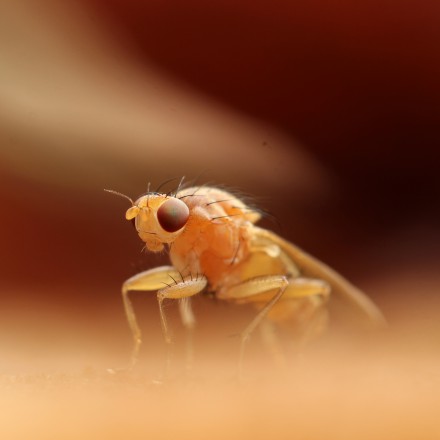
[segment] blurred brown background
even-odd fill
[[[153,187],[170,178],[183,175],[242,189],[278,219],[282,234],[339,270],[375,299],[399,333],[401,346],[411,341],[416,346],[437,347],[440,337],[438,325],[440,232],[439,224],[440,58],[440,3],[428,1],[259,1],[74,1],[2,1],[0,8],[0,245],[0,350],[4,372],[58,368],[68,359],[76,369],[102,356],[105,366],[114,352],[119,362],[128,354],[130,340],[120,301],[120,282],[137,271],[162,263],[163,259],[140,254],[141,243],[123,217],[127,203],[102,191],[107,187],[137,197],[151,181]],[[143,310],[150,345],[161,338],[155,298],[136,298],[136,306]]]

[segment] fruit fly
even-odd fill
[[[274,233],[255,225],[261,217],[261,213],[247,206],[241,199],[229,192],[215,187],[201,186],[182,188],[182,180],[177,189],[171,193],[149,192],[135,201],[117,191],[106,190],[129,199],[131,206],[125,214],[126,219],[132,221],[147,250],[153,253],[168,249],[171,265],[154,268],[137,274],[123,283],[122,292],[125,311],[133,337],[134,345],[131,361],[132,366],[137,362],[141,341],[141,334],[131,302],[128,295],[129,291],[156,291],[163,333],[167,344],[172,340],[163,304],[164,300],[179,300],[181,318],[185,327],[193,328],[195,321],[190,302],[192,297],[202,292],[211,292],[217,299],[237,303],[252,303],[257,307],[256,315],[241,334],[240,360],[242,359],[245,345],[254,329],[261,325],[296,320],[312,327],[318,311],[324,309],[331,292],[338,294],[358,308],[363,314],[375,323],[383,323],[384,319],[381,313],[365,294],[328,266]]]

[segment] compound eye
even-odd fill
[[[171,198],[163,203],[160,207],[157,212],[157,218],[161,227],[166,231],[171,233],[177,231],[183,227],[186,223],[189,217],[189,210],[186,204],[180,200],[175,198]]]

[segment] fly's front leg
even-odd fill
[[[167,321],[163,306],[163,301],[166,299],[177,299],[184,300],[180,310],[183,323],[187,328],[194,326],[194,318],[188,302],[189,298],[201,292],[207,285],[207,280],[204,276],[196,279],[188,279],[188,278],[170,285],[159,290],[157,296],[158,301],[163,332],[166,343],[171,343],[171,338]]]
[[[188,373],[192,370],[193,363],[194,357],[194,335],[195,319],[191,304],[191,297],[183,298],[179,301],[179,310],[182,322],[186,330],[186,348],[185,352],[186,356],[185,363],[186,361],[186,369]]]
[[[196,279],[188,278],[182,280],[182,281],[172,284],[158,291],[157,296],[159,306],[162,328],[165,340],[168,346],[167,365],[166,371],[169,371],[170,365],[170,345],[172,341],[166,316],[163,305],[164,299],[179,299],[179,308],[183,324],[187,330],[187,357],[186,361],[188,371],[192,360],[192,332],[195,322],[194,316],[191,309],[190,298],[199,293],[207,286],[207,280],[204,276]]]
[[[129,291],[156,291],[162,288],[168,283],[168,284],[178,277],[179,277],[179,273],[171,266],[163,266],[142,272],[130,278],[123,283],[122,292],[123,301],[125,312],[130,329],[132,333],[134,344],[131,358],[130,367],[131,369],[137,362],[140,348],[142,341],[142,337],[141,333],[132,304],[128,295]]]

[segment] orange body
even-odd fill
[[[218,188],[201,186],[183,189],[172,195],[150,193],[138,199],[126,213],[127,219],[135,219],[136,228],[140,237],[146,244],[147,249],[154,252],[161,251],[167,244],[172,265],[180,273],[182,278],[204,275],[207,279],[208,287],[218,298],[241,302],[265,303],[273,296],[273,288],[257,295],[232,297],[227,293],[231,287],[258,277],[281,275],[289,279],[304,276],[312,277],[329,284],[330,288],[346,297],[372,319],[382,321],[381,314],[365,295],[329,267],[273,233],[254,225],[261,217],[260,213],[250,208],[234,195]],[[161,227],[159,214],[161,206],[174,201],[176,205],[184,204],[185,217],[182,227],[174,231],[166,231]],[[326,298],[325,296],[313,296],[295,297],[296,301],[285,302],[294,296],[287,293],[271,312],[270,316],[284,319],[292,315],[300,303],[311,303],[315,306]]]
[[[196,188],[188,188],[177,195],[189,206],[190,216],[183,232],[175,240],[170,249],[170,258],[174,267],[183,274],[203,274],[208,279],[209,289],[221,296],[221,289],[237,283],[243,280],[243,270],[250,256],[253,224],[261,217],[258,213],[247,208],[241,201],[225,191],[212,188],[202,188],[195,192]]]
[[[175,233],[168,233],[161,230],[156,214],[161,204],[172,197],[164,194],[150,194],[142,197],[135,202],[135,207],[130,208],[126,214],[129,219],[136,213],[136,227],[140,237],[146,244],[147,249],[154,252],[162,250],[164,243],[168,244],[171,263],[183,277],[203,275],[207,278],[210,290],[221,298],[221,292],[231,286],[253,276],[274,274],[275,266],[281,275],[289,275],[286,267],[270,255],[263,267],[261,262],[255,267],[253,244],[255,223],[260,219],[261,215],[247,206],[239,199],[230,193],[216,188],[208,187],[191,187],[178,192],[174,197],[185,203],[189,210],[189,216],[183,228]]]
[[[241,360],[243,356],[245,343],[255,328],[265,321],[266,335],[272,340],[269,321],[291,323],[303,333],[319,333],[324,327],[326,312],[324,305],[332,291],[350,302],[373,323],[381,325],[385,322],[382,314],[367,296],[331,268],[277,235],[254,225],[262,216],[231,193],[217,188],[200,186],[178,190],[173,194],[163,194],[156,192],[149,192],[134,202],[129,197],[116,193],[130,200],[132,206],[126,211],[126,218],[133,221],[139,236],[149,251],[160,252],[167,246],[172,266],[153,268],[132,277],[124,282],[122,289],[125,310],[134,340],[132,366],[136,363],[141,342],[141,334],[128,293],[132,290],[156,291],[164,336],[166,341],[170,344],[171,338],[163,305],[163,300],[179,300],[182,321],[187,328],[192,328],[195,320],[190,303],[190,298],[207,289],[219,299],[241,303],[252,303],[260,310],[241,335]]]

